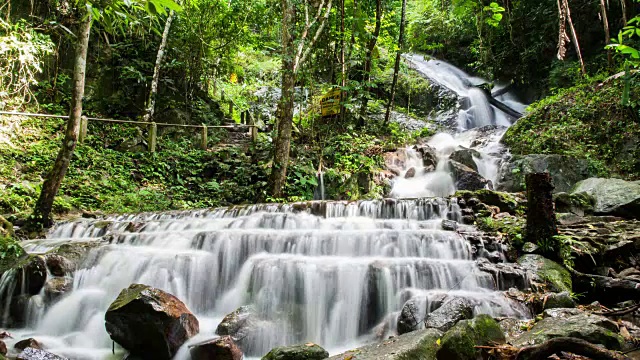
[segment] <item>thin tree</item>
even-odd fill
[[[359,123],[360,127],[364,125],[364,118],[366,114],[368,104],[369,96],[373,89],[371,85],[371,78],[373,59],[373,52],[376,46],[381,27],[382,9],[382,0],[376,0],[376,18],[374,31],[368,43],[365,56],[364,71],[364,75],[366,84],[367,92],[363,98]]]
[[[559,20],[560,25],[559,30],[558,52],[557,56],[559,60],[564,60],[566,53],[566,44],[570,42],[569,37],[567,34],[567,23],[570,29],[571,39],[574,43],[574,47],[580,62],[582,74],[586,76],[586,68],[583,59],[577,35],[571,16],[568,0],[558,0]]]
[[[605,1],[606,0],[600,0],[601,12],[602,22],[603,20],[603,26],[605,38],[605,45],[609,44],[611,38],[610,35],[610,31],[607,12]],[[608,66],[612,68],[613,62],[612,53],[612,49],[609,48],[608,50],[607,48]]]
[[[296,9],[291,0],[282,0],[282,54],[283,52],[281,96],[278,106],[279,117],[274,147],[274,159],[270,176],[271,192],[272,196],[278,198],[282,197],[284,187],[286,183],[287,168],[289,163],[294,101],[295,82],[300,69],[308,58],[314,46],[324,29],[332,6],[332,0],[320,0],[314,19],[312,21],[309,16],[309,3],[305,0],[304,7],[304,27],[298,40],[298,44],[296,48],[293,28],[295,25]],[[317,23],[317,28],[314,36],[309,38],[310,32]]]
[[[150,91],[146,109],[143,117],[143,121],[149,121],[154,116],[159,79],[160,69],[164,58],[166,46],[168,41],[169,34],[175,12],[171,10],[167,18],[159,47],[157,54],[153,77],[152,79]]]
[[[40,195],[36,203],[32,219],[36,224],[45,227],[51,226],[52,221],[50,216],[55,198],[68,169],[77,141],[82,113],[82,100],[84,95],[86,68],[87,57],[90,33],[92,22],[92,17],[85,7],[81,7],[82,11],[82,19],[77,36],[77,41],[75,51],[75,60],[73,76],[73,86],[71,102],[71,109],[65,132],[64,140],[52,169],[45,178]]]
[[[406,5],[407,1],[403,0],[402,7],[400,29],[398,45],[398,49],[396,55],[391,91],[390,97],[386,112],[384,123],[388,124],[394,103],[398,78],[400,64],[402,52],[404,45],[405,26],[406,12]]]

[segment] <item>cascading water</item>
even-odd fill
[[[70,246],[99,242],[88,254],[73,276],[72,290],[56,302],[38,301],[28,307],[36,315],[28,318],[26,328],[10,330],[16,339],[35,336],[49,351],[75,359],[104,359],[111,353],[111,342],[104,328],[104,312],[121,290],[133,283],[142,283],[163,289],[184,301],[200,320],[200,333],[192,342],[214,337],[215,327],[225,315],[243,305],[253,305],[264,319],[245,349],[249,356],[261,356],[274,346],[311,341],[320,344],[334,352],[373,340],[372,329],[383,323],[393,333],[398,312],[409,298],[427,299],[445,293],[474,300],[475,312],[499,316],[528,317],[528,310],[499,293],[492,275],[479,270],[468,242],[458,232],[442,230],[442,219],[460,220],[461,214],[456,199],[427,199],[348,202],[316,202],[282,205],[258,205],[199,211],[115,216],[99,220],[80,220],[60,225],[51,232],[47,240],[28,241],[23,244],[30,253],[44,253],[62,244]],[[0,282],[3,312],[11,301],[7,285],[16,281],[7,272]],[[176,359],[189,359],[185,345]]]
[[[409,198],[425,196],[447,196],[453,194],[456,189],[448,159],[455,150],[466,149],[473,149],[473,159],[479,174],[493,184],[497,183],[499,164],[506,150],[498,141],[516,118],[513,114],[522,114],[527,106],[518,101],[516,96],[507,91],[505,87],[497,86],[492,100],[480,86],[488,82],[483,79],[471,76],[452,65],[440,60],[427,60],[421,55],[404,55],[415,70],[432,82],[457,95],[460,99],[460,108],[456,117],[456,124],[452,133],[440,133],[428,141],[427,145],[435,148],[438,161],[436,169],[425,169],[421,158],[413,148],[405,149],[405,163],[401,172],[394,180],[391,195],[396,198]],[[415,171],[415,176],[407,178],[407,171]],[[493,105],[498,104],[501,108]]]

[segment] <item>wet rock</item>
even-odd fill
[[[262,358],[262,360],[320,360],[328,358],[329,354],[325,349],[316,344],[310,343],[304,344],[290,346],[278,347],[273,349]]]
[[[372,344],[331,357],[330,360],[342,360],[346,359],[357,360],[378,360],[382,359],[389,360],[403,360],[408,359],[435,360],[438,347],[437,342],[442,336],[442,332],[435,329],[427,329],[425,330],[420,330],[397,336],[379,343]]]
[[[71,264],[66,264],[65,261],[64,269],[72,272],[81,267],[84,260],[90,251],[98,247],[108,244],[108,242],[103,240],[97,240],[99,241],[94,241],[72,242],[61,245],[54,250],[48,253],[47,257],[54,255],[60,255]]]
[[[406,154],[402,151],[398,150],[393,152],[387,152],[383,153],[383,157],[386,169],[387,169],[396,175],[399,175],[404,167],[406,162]]]
[[[499,321],[500,328],[505,335],[507,342],[509,342],[513,339],[521,335],[524,331],[525,326],[527,325],[528,321],[519,319],[511,318],[506,318]]]
[[[60,255],[56,254],[47,254],[45,257],[46,261],[46,265],[52,275],[57,276],[64,276],[68,273],[72,273],[75,269],[74,265],[71,261]]]
[[[418,303],[415,299],[411,299],[405,303],[398,318],[397,325],[397,331],[399,335],[414,331],[419,329],[422,325],[424,310],[420,311],[418,307]]]
[[[434,328],[442,331],[446,331],[452,327],[461,320],[473,318],[473,305],[469,299],[458,297],[454,297],[444,302],[444,304],[434,311],[426,315],[425,320],[425,328]]]
[[[458,226],[457,222],[452,220],[448,220],[444,219],[443,221],[442,219],[442,226],[443,230],[452,231],[456,231]]]
[[[471,191],[457,191],[455,196],[461,198],[466,199],[468,204],[474,208],[481,203],[491,206],[495,206],[499,208],[501,212],[506,212],[515,215],[521,202],[525,202],[525,199],[512,194],[485,189],[481,190]],[[468,200],[475,199],[470,205]]]
[[[551,308],[549,309],[545,309],[542,314],[543,319],[544,318],[567,318],[576,315],[582,314],[583,312],[584,311],[574,308]]]
[[[438,160],[435,149],[429,145],[424,144],[424,145],[415,146],[414,148],[421,156],[423,160],[423,164],[426,168],[431,167],[435,168],[437,166]]]
[[[190,348],[191,360],[243,360],[243,354],[239,347],[235,343],[231,336],[224,336],[222,337],[210,340],[193,345]]]
[[[572,281],[570,273],[563,267],[557,263],[538,255],[528,254],[521,257],[517,260],[518,264],[547,283],[551,288],[551,290],[560,292],[564,291],[568,292],[572,292]]]
[[[572,308],[576,306],[575,301],[571,298],[570,293],[565,291],[566,292],[555,293],[551,293],[547,294],[543,299],[542,307],[545,311],[547,309],[562,308]]]
[[[524,289],[528,289],[530,285],[526,269],[522,268],[518,264],[508,263],[492,263],[487,259],[479,258],[477,263],[480,270],[491,274],[497,286],[497,290],[507,290],[511,288]]]
[[[24,289],[26,295],[37,295],[43,287],[47,276],[46,266],[44,258],[38,255],[32,255],[21,261],[16,267],[18,271],[16,278],[17,282],[14,291],[14,295],[22,294],[22,290]]]
[[[1,340],[0,341],[0,355],[4,356],[5,355],[6,355],[8,350],[5,342]]]
[[[514,156],[508,161],[503,162],[499,171],[498,185],[497,190],[509,192],[520,192],[525,190],[525,185],[524,181],[526,174],[532,173],[549,172],[552,176],[555,187],[555,192],[568,192],[576,183],[580,181],[596,175],[590,166],[589,162],[585,159],[579,159],[568,156],[558,155],[554,155],[532,154],[523,156]]]
[[[572,194],[585,193],[594,197],[595,199],[594,213],[602,215],[613,215],[640,219],[640,183],[634,182],[630,182],[619,179],[590,178],[576,184],[572,190]]]
[[[67,358],[59,356],[43,350],[28,347],[23,350],[16,358],[18,360],[68,360]]]
[[[561,213],[572,213],[581,216],[593,213],[595,204],[595,198],[587,193],[583,192],[573,194],[563,193],[558,193],[553,196],[554,199],[556,212]]]
[[[178,298],[163,291],[146,285],[133,284],[128,288],[123,290],[110,306],[105,315],[106,329],[112,339],[131,353],[145,358],[164,359],[170,360],[184,342],[199,332],[199,324],[196,318]]]
[[[256,317],[255,313],[256,311],[253,306],[242,306],[231,313],[225,316],[221,322],[217,327],[216,332],[217,335],[229,335],[237,340],[246,337],[251,330]]]
[[[468,190],[473,191],[487,188],[490,182],[482,177],[482,176],[469,167],[455,161],[450,161],[453,176],[456,184],[456,188],[460,190]]]
[[[474,161],[474,157],[480,158],[481,154],[476,150],[465,148],[461,148],[463,149],[453,152],[450,158],[452,160],[462,164],[472,169],[477,172],[478,168],[476,162]]]
[[[44,287],[45,293],[45,297],[48,301],[52,302],[57,300],[65,294],[72,289],[73,284],[73,280],[71,278],[63,277],[55,277],[50,279],[46,282]]]
[[[464,215],[462,218],[463,225],[464,224],[470,225],[475,223],[475,216],[471,215]]]
[[[474,360],[478,358],[482,351],[475,346],[483,346],[506,343],[505,337],[503,332],[499,325],[494,319],[487,315],[480,315],[471,320],[463,320],[459,322],[442,336],[441,345],[437,352],[437,360],[449,360],[453,359],[460,360]]]
[[[24,350],[27,348],[42,349],[41,345],[38,341],[33,338],[29,338],[17,342],[14,346],[14,348],[20,350]]]
[[[594,344],[602,344],[608,349],[617,350],[621,349],[624,343],[624,339],[618,334],[618,327],[616,323],[604,317],[585,313],[564,318],[547,317],[538,322],[527,332],[512,341],[512,345],[519,347],[541,344],[550,339],[560,337],[572,337],[582,339]]]
[[[526,242],[522,247],[522,252],[526,253],[527,254],[532,254],[536,253],[539,249],[539,246],[531,242]]]
[[[406,173],[405,174],[405,178],[407,179],[415,177],[416,173],[416,169],[413,167],[409,169],[408,169]]]

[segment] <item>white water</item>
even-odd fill
[[[30,309],[37,315],[28,320],[28,328],[11,330],[17,339],[32,336],[41,341],[49,351],[75,359],[104,359],[111,353],[111,342],[104,328],[104,315],[107,308],[121,290],[133,283],[143,283],[163,289],[183,300],[199,319],[201,332],[193,341],[211,338],[221,318],[242,305],[253,304],[266,319],[249,346],[249,356],[261,356],[274,346],[311,341],[320,344],[334,352],[354,347],[372,340],[372,328],[387,321],[392,334],[395,328],[397,313],[411,296],[429,297],[445,292],[474,299],[476,312],[502,316],[525,317],[529,315],[524,308],[495,291],[493,277],[478,270],[468,243],[457,233],[440,230],[441,218],[460,219],[457,202],[440,199],[418,199],[356,202],[316,202],[308,204],[266,205],[200,211],[111,217],[109,231],[104,230],[104,222],[82,220],[60,225],[49,235],[49,241],[26,241],[24,247],[32,252],[43,252],[62,243],[84,242],[106,238],[110,243],[92,250],[73,278],[73,290],[55,304],[34,304]],[[187,349],[183,347],[176,359],[189,359]]]
[[[426,60],[422,55],[404,55],[413,68],[431,81],[450,90],[460,98],[461,106],[457,118],[457,127],[450,133],[438,133],[426,143],[436,149],[438,161],[435,171],[425,171],[420,155],[410,147],[405,150],[405,165],[402,171],[394,180],[391,195],[396,198],[413,198],[425,196],[451,196],[456,190],[448,159],[454,151],[464,149],[473,149],[481,154],[473,159],[478,169],[478,173],[495,185],[497,181],[500,162],[506,150],[498,141],[514,119],[491,104],[486,93],[477,86],[488,82],[483,79],[471,76],[452,65],[440,60]],[[524,112],[526,105],[518,101],[515,95],[508,92],[495,98],[505,105],[519,112]],[[416,176],[406,179],[405,174],[412,168],[416,169]],[[497,128],[485,130],[491,125]],[[475,129],[484,128],[482,132]]]

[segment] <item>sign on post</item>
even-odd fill
[[[340,114],[341,110],[341,89],[335,88],[326,93],[321,99],[321,113],[323,117],[336,115]]]

